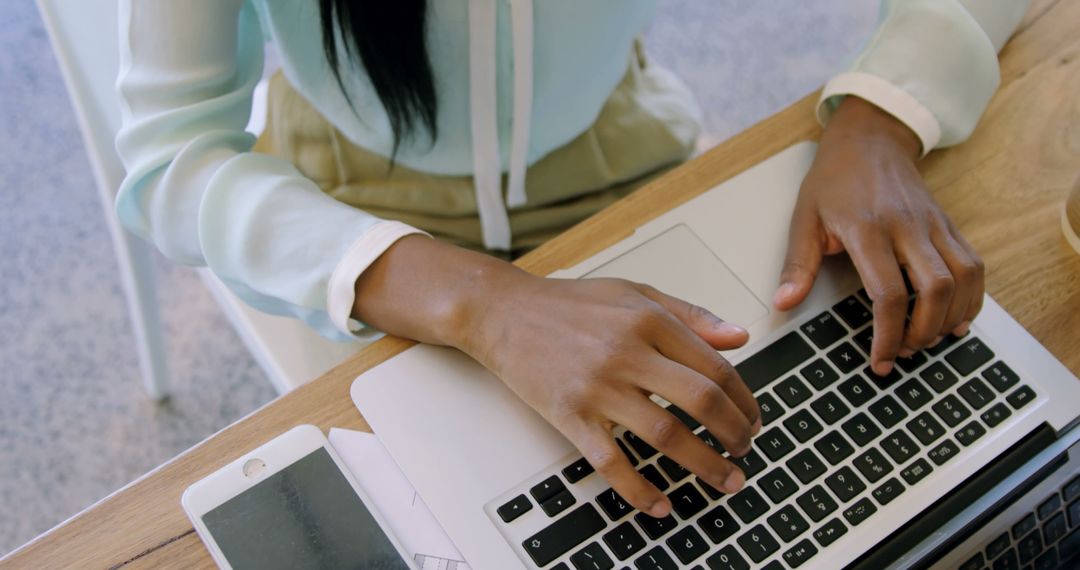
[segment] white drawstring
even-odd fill
[[[469,0],[469,17],[470,52],[469,56],[471,129],[473,149],[474,184],[484,244],[488,249],[508,251],[511,246],[511,236],[507,206],[503,203],[497,117],[496,20],[496,0]],[[514,55],[514,100],[508,196],[509,206],[516,207],[526,203],[525,174],[532,101],[532,63],[533,57],[532,0],[510,0]]]

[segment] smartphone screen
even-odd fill
[[[286,468],[274,474],[205,514],[202,520],[230,565],[236,569],[322,569],[329,568],[408,569],[408,567],[328,453],[325,448],[319,448]]]

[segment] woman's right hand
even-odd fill
[[[534,277],[505,262],[421,236],[401,238],[364,271],[357,283],[353,317],[389,333],[423,342],[453,346],[472,356],[503,380],[513,391],[563,433],[623,498],[639,510],[660,518],[672,509],[667,497],[638,474],[614,441],[612,427],[622,425],[714,487],[729,494],[744,486],[745,474],[697,437],[679,420],[648,397],[655,393],[689,413],[709,430],[734,457],[750,451],[750,439],[761,427],[758,403],[733,368],[716,350],[737,348],[747,342],[747,331],[725,322],[705,310],[645,286],[618,279],[563,280]]]
[[[462,330],[464,337],[454,344],[487,367],[569,439],[616,492],[636,508],[658,518],[671,511],[669,499],[635,470],[614,441],[612,428],[620,424],[721,492],[732,493],[742,488],[746,478],[740,469],[697,437],[680,420],[648,397],[655,393],[683,409],[705,426],[735,457],[750,451],[750,439],[761,427],[757,402],[734,369],[716,350],[738,348],[748,340],[747,332],[714,316],[706,310],[664,294],[648,286],[617,279],[564,280],[540,278],[516,271],[490,296]]]

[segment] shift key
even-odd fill
[[[798,365],[814,356],[814,351],[806,341],[796,332],[792,331],[738,364],[735,368],[751,392],[756,392],[781,376],[792,371]]]
[[[593,536],[605,528],[606,524],[597,509],[592,504],[585,504],[524,541],[522,545],[537,566],[543,567]]]

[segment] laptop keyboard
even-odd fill
[[[1077,563],[1080,556],[1080,475],[1074,477],[1059,490],[1049,495],[1032,511],[1017,519],[1011,528],[990,541],[983,550],[973,555],[960,566],[960,570],[979,570],[983,568],[1033,568],[1039,570],[1051,570]]]
[[[629,431],[616,432],[617,443],[638,471],[671,499],[674,513],[660,520],[635,510],[610,488],[597,494],[584,492],[598,476],[583,458],[572,459],[534,478],[521,489],[508,491],[495,510],[505,533],[537,568],[603,570],[617,566],[661,570],[683,567],[734,570],[760,566],[769,569],[798,568],[858,525],[870,524],[878,510],[901,497],[939,467],[953,460],[1039,396],[976,335],[947,336],[936,346],[899,361],[892,374],[880,378],[869,369],[872,312],[864,290],[807,321],[739,363],[736,368],[758,400],[764,425],[749,455],[731,460],[745,472],[748,484],[735,495],[724,495]],[[722,445],[693,418],[673,405],[666,407],[706,443],[723,453]],[[536,510],[548,521],[537,531],[534,521],[527,535],[517,530]]]

